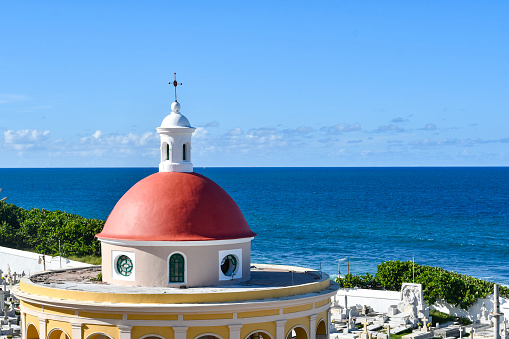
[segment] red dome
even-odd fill
[[[110,214],[101,233],[95,235],[101,239],[111,239],[141,241],[186,241],[234,239],[252,237],[256,235],[250,228],[236,203],[221,187],[211,180],[197,173],[161,172],[149,176],[136,183],[118,202]]]

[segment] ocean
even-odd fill
[[[252,262],[285,264],[321,269],[332,276],[338,275],[338,262],[341,266],[341,274],[346,274],[348,262],[352,274],[376,273],[376,266],[386,260],[414,260],[418,264],[435,266],[509,286],[509,167],[427,168],[195,168],[195,171],[212,179],[230,194],[240,207],[252,230],[258,234],[252,243]],[[24,208],[57,209],[91,218],[106,219],[116,203],[129,188],[144,177],[156,172],[156,168],[68,168],[64,169],[0,169],[0,198],[7,196],[9,202]]]

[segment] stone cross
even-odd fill
[[[369,324],[366,318],[362,324],[364,325],[364,332],[362,333],[368,333],[367,329],[367,325]]]
[[[462,339],[462,337],[463,327],[460,327],[459,330],[460,337],[458,338]]]

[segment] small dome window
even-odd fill
[[[185,281],[185,261],[184,257],[180,254],[177,253],[172,255],[171,256],[169,260],[169,282],[172,283],[184,283]]]
[[[117,258],[116,262],[116,266],[117,272],[121,275],[126,277],[131,275],[132,274],[133,266],[132,260],[127,256],[126,255],[122,255]]]
[[[184,143],[182,148],[183,150],[183,161],[187,161],[187,145],[185,144]]]
[[[238,261],[235,255],[229,254],[222,259],[221,264],[221,270],[225,276],[233,276],[236,272],[238,264]]]

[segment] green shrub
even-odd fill
[[[463,309],[467,309],[474,304],[475,300],[479,298],[484,298],[488,295],[493,292],[493,283],[462,274],[447,271],[441,268],[414,264],[410,261],[386,261],[377,266],[377,272],[374,278],[368,273],[364,276],[358,276],[349,274],[342,278],[335,279],[342,287],[349,288],[353,287],[368,288],[377,288],[377,285],[388,290],[400,291],[403,283],[408,283],[413,281],[412,268],[414,265],[415,283],[422,284],[424,300],[430,305],[442,299],[450,304]],[[500,295],[504,297],[509,297],[509,288],[501,286],[499,286]],[[368,275],[371,280],[367,279]]]
[[[0,245],[21,250],[27,250],[50,255],[59,255],[59,239],[61,244],[61,254],[68,256],[100,256],[100,243],[94,236],[101,231],[104,225],[104,221],[96,219],[89,219],[76,215],[59,211],[50,211],[43,209],[32,209],[28,210],[4,202],[0,204]]]

